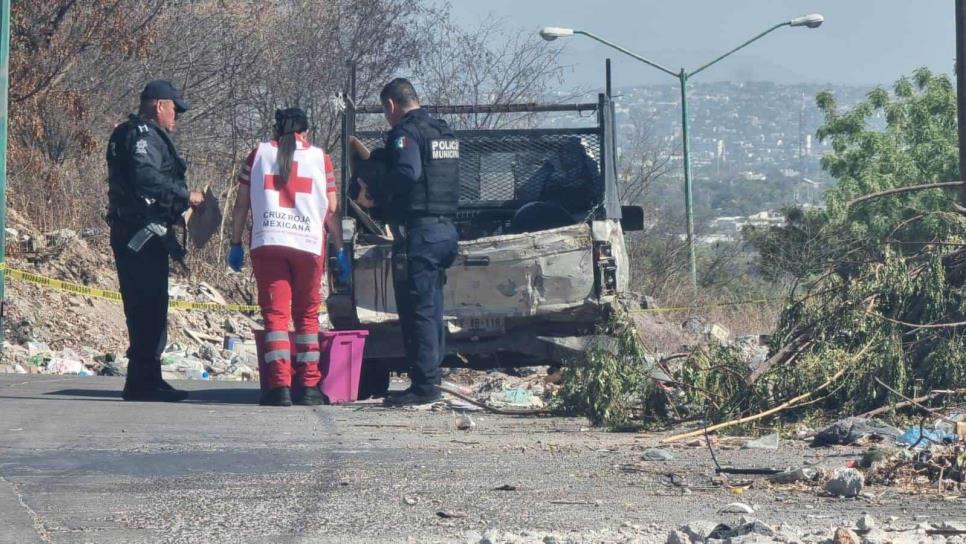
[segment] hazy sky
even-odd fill
[[[543,26],[563,26],[589,31],[674,70],[695,68],[775,24],[806,13],[822,13],[827,22],[818,29],[782,27],[698,76],[703,81],[740,80],[768,80],[789,83],[891,84],[898,77],[924,65],[935,71],[952,73],[955,54],[954,0],[530,0],[452,0],[454,16],[464,25],[474,25],[489,17],[502,18],[508,26],[536,31]],[[603,59],[609,56],[614,60],[614,86],[667,82],[673,84],[675,79],[581,35],[567,39],[562,62],[569,67],[565,77],[568,83],[599,88],[602,83]]]

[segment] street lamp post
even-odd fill
[[[667,74],[679,80],[681,96],[683,155],[685,204],[687,220],[687,240],[689,255],[689,269],[692,286],[696,286],[697,280],[693,222],[692,179],[690,157],[688,106],[687,103],[687,84],[689,79],[734,53],[775,30],[786,26],[797,27],[817,28],[825,21],[821,14],[809,14],[780,23],[773,26],[711,61],[690,72],[682,68],[676,72],[589,32],[563,27],[545,27],[538,32],[542,38],[548,41],[580,34],[602,43]]]

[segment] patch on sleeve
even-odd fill
[[[148,141],[145,139],[141,139],[136,142],[135,147],[135,154],[142,155],[146,155],[148,151]]]
[[[393,144],[395,148],[399,149],[403,149],[405,148],[407,144],[406,138],[403,134],[397,138],[396,139]]]

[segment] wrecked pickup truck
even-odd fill
[[[516,128],[454,131],[460,142],[460,200],[456,224],[460,237],[458,258],[448,272],[444,292],[447,329],[445,364],[501,367],[559,363],[584,344],[627,286],[630,277],[623,232],[643,229],[643,210],[638,207],[621,206],[616,173],[614,107],[609,93],[602,93],[596,103],[557,105],[525,105],[421,106],[439,117],[525,113],[530,126],[545,120],[569,128]],[[391,242],[382,226],[342,193],[344,241],[354,260],[352,279],[346,283],[332,282],[327,302],[329,317],[336,328],[363,328],[370,331],[365,350],[364,374],[404,368],[404,352],[394,300],[390,254]],[[342,188],[349,187],[348,136],[355,136],[371,149],[384,146],[385,133],[378,130],[357,130],[356,126],[375,126],[383,114],[381,106],[358,106],[350,99],[343,117]]]

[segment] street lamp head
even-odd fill
[[[822,25],[825,19],[821,14],[814,13],[805,15],[792,19],[788,24],[793,27],[804,26],[810,28],[816,28]]]
[[[547,41],[552,41],[558,38],[566,37],[570,37],[574,35],[574,30],[570,28],[556,27],[543,27],[539,33],[542,38]]]

